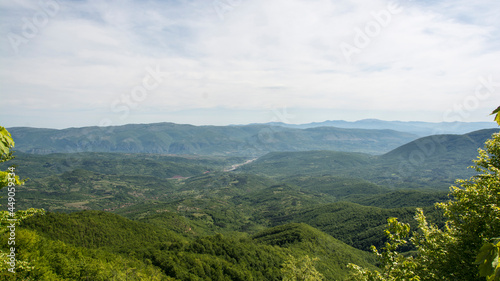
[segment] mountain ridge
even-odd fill
[[[496,127],[494,123],[490,122],[435,122],[413,121],[389,121],[377,119],[363,119],[355,121],[335,120],[328,120],[321,122],[315,122],[300,124],[289,124],[281,122],[276,122],[264,123],[274,126],[280,126],[284,127],[305,129],[309,128],[322,127],[352,128],[363,129],[387,129],[415,134],[421,137],[439,134],[463,134],[482,129],[491,129]]]
[[[447,188],[458,178],[466,178],[473,175],[475,171],[467,168],[473,164],[472,160],[477,156],[477,149],[483,147],[484,143],[493,133],[497,133],[500,129],[485,129],[461,135],[437,135],[424,137],[410,142],[381,155],[371,155],[364,153],[328,151],[275,152],[269,153],[248,164],[243,166],[235,171],[239,171],[278,178],[288,178],[300,175],[319,176],[334,173],[339,176],[352,177],[358,177],[375,183],[393,187],[404,186],[408,188],[426,186],[439,189]]]
[[[40,154],[87,152],[114,152],[168,154],[182,154],[232,156],[258,156],[274,151],[328,150],[349,151],[355,151],[376,154],[381,154],[417,138],[415,134],[384,130],[353,129],[325,127],[298,129],[267,125],[223,126],[198,126],[163,122],[151,124],[133,124],[110,127],[89,127],[61,129],[43,129],[23,127],[16,127],[8,129],[16,141],[16,149],[22,152]]]

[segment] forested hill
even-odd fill
[[[472,160],[476,158],[478,148],[482,148],[486,140],[500,130],[496,129],[486,129],[462,135],[438,135],[421,138],[401,146],[385,154],[377,156],[362,153],[327,151],[279,152],[270,153],[261,157],[253,162],[240,168],[239,171],[278,178],[288,178],[298,176],[309,176],[313,181],[316,177],[329,174],[354,178],[360,178],[387,186],[411,188],[419,188],[423,187],[430,188],[447,189],[456,179],[470,177],[475,171],[467,168],[473,164]]]
[[[397,161],[397,159],[408,159],[408,162],[423,162],[434,165],[450,165],[454,166],[459,165],[471,166],[471,160],[477,158],[477,148],[483,148],[486,140],[490,138],[494,133],[499,132],[499,129],[485,129],[461,135],[437,135],[421,138],[399,147],[379,157],[380,160],[386,162]]]
[[[326,280],[343,280],[348,273],[346,262],[355,262],[373,269],[374,257],[368,253],[352,247],[311,226],[299,223],[293,223],[267,229],[253,236],[243,235],[237,238],[221,234],[195,238],[186,237],[167,229],[140,222],[132,221],[117,215],[95,211],[85,211],[70,214],[50,213],[46,215],[32,218],[25,222],[22,231],[22,242],[26,243],[27,237],[31,238],[31,246],[35,251],[29,252],[23,248],[21,255],[32,258],[35,269],[30,274],[37,277],[45,277],[51,273],[53,279],[44,280],[66,280],[233,280],[283,280],[282,268],[286,262],[295,261],[294,256],[312,256],[320,259],[314,264],[322,273]],[[120,271],[124,269],[129,269],[126,276]]]
[[[331,127],[323,127],[304,129],[298,129],[267,125],[225,126],[198,126],[169,123],[158,123],[105,127],[95,127],[73,128],[58,130],[21,127],[8,128],[16,142],[16,151],[39,154],[60,153],[91,152],[157,153],[162,154],[186,154],[236,156],[258,156],[275,151],[333,150],[338,151],[352,151],[376,154],[382,154],[417,138],[414,134],[400,132],[388,130],[346,129]]]

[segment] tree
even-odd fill
[[[418,222],[418,228],[414,235],[409,240],[409,226],[398,222],[396,218],[389,218],[386,233],[389,239],[381,254],[377,249],[373,249],[380,259],[382,269],[373,271],[367,270],[355,265],[349,265],[354,271],[355,280],[483,280],[486,276],[488,281],[495,280],[500,280],[500,268],[499,264],[500,250],[499,238],[494,238],[500,236],[500,133],[495,133],[485,144],[485,149],[478,149],[479,155],[473,167],[479,173],[467,180],[457,180],[457,186],[452,186],[449,195],[451,199],[447,202],[435,204],[443,210],[446,221],[445,226],[441,229],[427,222],[422,210],[418,210],[415,218]],[[416,248],[416,253],[411,257],[406,257],[396,251],[400,246],[409,242]],[[491,114],[497,114],[495,120],[500,123],[500,106]]]
[[[1,163],[14,159],[13,153],[10,149],[14,147],[14,141],[11,135],[4,127],[0,126],[0,163]],[[9,186],[9,182],[11,183],[10,185],[20,185],[23,183],[19,180],[19,176],[15,176],[14,170],[16,169],[14,167],[10,167],[7,171],[0,171],[0,189]]]
[[[16,212],[15,203],[15,187],[24,184],[25,180],[20,180],[15,171],[15,167],[11,166],[5,171],[0,171],[0,189],[8,186],[9,196],[8,205],[6,210],[0,210],[0,235],[8,235],[12,238],[12,233],[9,232],[15,232],[15,228],[8,228],[5,226],[18,225],[23,220],[38,213],[43,213],[43,210],[31,209]],[[20,271],[29,271],[33,269],[29,262],[18,260],[14,263],[12,261],[14,258],[8,256],[15,253],[15,243],[12,243],[6,253],[0,250],[0,274],[4,274],[10,269],[12,270],[14,264]],[[0,163],[8,161],[14,158],[12,149],[15,144],[11,135],[4,127],[0,126]],[[6,273],[10,275],[14,273]]]
[[[476,259],[475,263],[479,265],[480,276],[487,277],[487,281],[496,281],[500,280],[500,238],[492,238],[491,242],[487,242],[482,246],[478,255]],[[500,125],[500,106],[491,113],[491,115],[496,115],[494,120]],[[496,166],[498,169],[498,162]]]
[[[315,269],[313,262],[319,260],[316,258],[312,259],[307,255],[298,259],[291,255],[289,255],[289,258],[285,261],[281,270],[283,274],[283,281],[319,281],[323,280],[323,275]]]
[[[415,273],[416,264],[412,257],[405,257],[397,252],[398,248],[408,243],[407,238],[410,232],[410,228],[409,224],[398,222],[397,218],[392,217],[388,219],[388,224],[385,233],[388,239],[382,252],[378,251],[375,246],[372,246],[372,250],[377,256],[381,264],[382,271],[380,272],[376,270],[370,271],[353,264],[349,264],[349,267],[353,269],[355,272],[350,278],[350,280],[363,281],[407,280],[414,281],[418,281],[420,280],[419,276]]]
[[[476,258],[482,245],[489,242],[491,238],[497,237],[500,233],[500,134],[493,134],[493,138],[486,142],[486,150],[479,149],[479,158],[475,161],[475,168],[480,174],[467,180],[459,180],[460,187],[452,187],[451,195],[454,199],[448,202],[438,204],[445,212],[445,216],[449,219],[450,225],[454,232],[457,242],[454,249],[461,258],[463,263],[455,263],[455,269],[470,278],[475,278],[477,271]]]

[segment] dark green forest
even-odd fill
[[[371,250],[372,245],[381,250],[391,241],[386,234],[388,218],[395,217],[414,231],[419,225],[415,218],[417,208],[423,210],[427,219],[439,228],[446,227],[445,210],[436,207],[434,203],[450,201],[449,188],[458,179],[466,179],[477,174],[476,170],[470,168],[481,147],[498,129],[476,131],[463,135],[445,135],[424,137],[407,143],[381,154],[369,154],[348,151],[350,146],[357,146],[381,136],[381,132],[353,131],[357,138],[368,135],[364,141],[345,143],[345,151],[324,150],[328,140],[316,141],[308,151],[298,151],[299,129],[282,129],[272,137],[277,143],[249,154],[223,153],[226,139],[214,146],[225,132],[212,132],[193,151],[210,153],[172,155],[156,151],[146,153],[138,151],[51,153],[36,154],[35,140],[27,151],[1,154],[7,161],[0,163],[0,171],[15,166],[16,174],[24,184],[16,186],[15,205],[17,210],[44,209],[33,215],[19,216],[15,239],[17,265],[15,275],[7,270],[7,264],[1,267],[0,280],[307,280],[303,279],[288,279],[294,269],[302,268],[317,280],[347,280],[354,277],[351,263],[374,273],[385,265]],[[416,255],[419,245],[407,243],[399,249],[406,256]],[[9,232],[2,231],[2,258],[9,252]],[[33,137],[27,127],[14,130],[25,147],[29,147],[22,134]],[[9,206],[8,188],[0,190],[2,208]],[[246,138],[256,128],[231,128]],[[276,148],[294,137],[296,147]],[[82,138],[75,131],[67,129],[69,140]],[[138,139],[141,130],[152,131],[150,127],[139,128],[132,126]],[[116,130],[115,139],[125,138],[126,130]],[[182,125],[179,134],[186,138],[192,136]],[[312,134],[327,130],[331,135],[332,129],[314,128]],[[382,144],[373,144],[365,152],[371,152]],[[398,134],[392,145],[408,135]],[[228,151],[238,150],[236,143],[228,147]],[[46,130],[46,136],[53,134],[52,130]],[[162,142],[171,137],[164,134]],[[337,134],[349,132],[336,130]]]

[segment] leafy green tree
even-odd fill
[[[354,271],[349,280],[364,281],[383,281],[402,280],[417,281],[421,280],[416,271],[418,265],[412,257],[406,257],[397,252],[398,249],[408,243],[408,237],[410,232],[410,228],[409,224],[399,222],[396,218],[392,217],[388,219],[388,223],[385,232],[388,240],[380,253],[375,246],[372,246],[372,251],[378,256],[381,266],[382,271],[374,270],[368,270],[354,264],[347,265]]]
[[[476,259],[475,263],[479,265],[480,276],[487,277],[487,281],[500,281],[500,238],[493,238],[491,242],[487,242],[482,246],[478,255]],[[495,120],[500,126],[500,106],[493,111],[491,115],[495,115]],[[498,162],[496,162],[496,168],[499,168]],[[498,205],[493,206],[498,210]],[[498,169],[496,174],[498,177]],[[498,161],[498,153],[497,156]]]
[[[313,262],[319,260],[316,258],[312,259],[307,255],[303,257],[299,258],[289,255],[289,257],[283,264],[281,269],[283,276],[283,281],[319,281],[323,280],[323,275],[315,269]]]
[[[11,196],[8,201],[8,207],[4,210],[0,210],[0,235],[3,236],[11,235],[10,230],[6,227],[13,224],[18,225],[23,220],[38,213],[43,213],[43,210],[30,209],[16,212],[15,201],[15,197]],[[4,127],[0,126],[0,163],[8,161],[14,158],[12,149],[15,144],[11,135]],[[15,193],[15,187],[23,184],[25,180],[20,180],[15,171],[15,167],[11,166],[7,171],[0,171],[0,189],[8,187],[9,194],[11,193]],[[7,272],[13,265],[11,258],[8,254],[12,254],[12,250],[14,245],[11,240],[7,252],[0,250],[0,276],[8,275],[10,279],[13,277],[13,273]],[[33,270],[33,266],[28,261],[18,260],[15,263],[18,271],[25,272]]]
[[[454,199],[445,203],[438,204],[445,212],[445,216],[449,219],[449,224],[457,241],[454,246],[453,251],[457,257],[463,262],[460,263],[455,261],[452,265],[456,272],[469,277],[464,280],[474,280],[477,276],[477,265],[474,264],[480,248],[492,238],[497,237],[500,233],[500,134],[494,134],[492,139],[486,141],[486,150],[479,149],[479,156],[475,163],[475,168],[480,174],[467,180],[459,180],[460,187],[452,187],[451,195]]]
[[[4,127],[0,126],[0,163],[2,163],[13,159],[14,158],[12,149],[15,144],[10,133]],[[15,176],[15,167],[11,167],[6,171],[0,171],[0,189],[9,186],[9,182],[11,186],[16,185],[21,185],[23,181],[20,181],[18,176]]]
[[[389,240],[381,253],[373,249],[380,259],[381,265],[380,270],[367,270],[355,265],[349,265],[354,271],[353,280],[483,280],[486,276],[488,281],[495,280],[500,280],[500,268],[499,264],[500,250],[499,240],[491,239],[500,235],[500,133],[495,133],[485,144],[485,149],[479,149],[479,154],[474,167],[478,174],[467,180],[457,180],[457,186],[452,186],[450,194],[451,200],[447,202],[435,204],[445,211],[446,225],[440,229],[434,225],[428,223],[422,211],[418,210],[415,218],[418,223],[418,229],[412,238],[408,239],[410,231],[409,226],[399,222],[394,218],[389,218],[386,233]],[[407,257],[398,252],[399,247],[409,242],[416,248],[416,255]],[[500,107],[492,113],[497,115],[496,121],[500,113]]]

